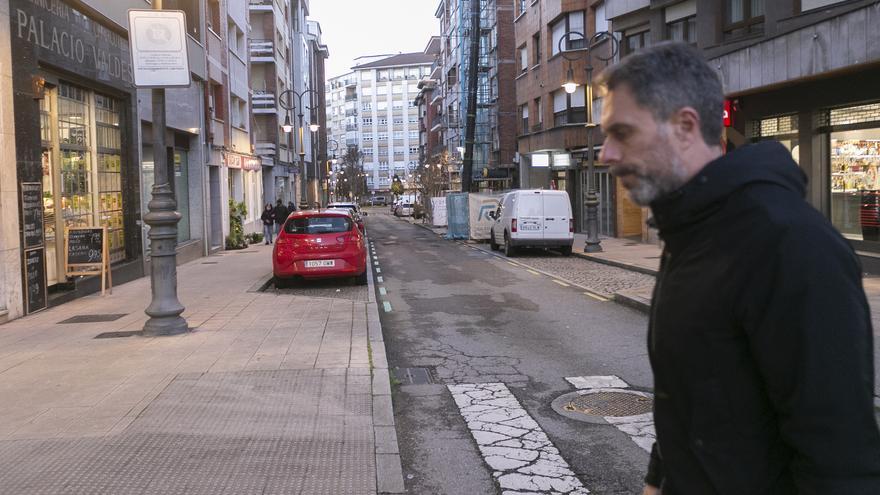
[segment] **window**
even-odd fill
[[[373,73],[370,71],[365,71],[361,73],[361,80],[368,81],[372,80],[373,78]]]
[[[404,120],[403,116],[395,116],[393,119],[393,124],[396,125],[402,125],[404,121]]]
[[[378,125],[382,126],[386,126],[388,123],[388,119],[383,117],[378,119]]]
[[[403,131],[394,131],[393,136],[394,139],[397,140],[402,140],[404,136],[404,135]]]
[[[567,39],[566,50],[584,48],[584,44],[583,33],[585,33],[585,17],[583,11],[574,11],[565,15],[556,21],[550,26],[552,46],[551,47],[551,55],[556,55],[560,50],[560,43],[567,33],[575,32],[580,34],[570,34]]]
[[[696,16],[690,16],[667,24],[667,39],[673,41],[678,41],[692,44],[696,44]]]
[[[379,101],[377,107],[377,108],[379,111],[383,111],[387,110],[387,101]]]
[[[763,32],[764,10],[764,0],[725,0],[725,23],[723,31],[726,38],[735,38],[752,34],[759,34]]]
[[[841,3],[846,0],[800,0],[802,12],[819,8],[832,5],[837,3]]]
[[[419,152],[419,147],[417,146],[410,146],[409,149],[409,153],[412,154],[418,154]]]
[[[412,140],[417,140],[419,136],[419,135],[418,131],[410,131],[409,134],[409,139]]]
[[[649,37],[650,31],[646,30],[643,30],[638,32],[628,31],[624,34],[623,46],[624,56],[633,53],[642,48],[650,45],[650,39]]]
[[[534,100],[534,106],[536,110],[536,117],[534,120],[537,122],[534,124],[535,130],[540,130],[543,126],[543,108],[542,99],[539,97]]]
[[[585,99],[585,88],[581,85],[574,93],[570,95],[561,89],[553,92],[554,126],[558,126],[575,123],[582,123],[586,122]]]
[[[595,33],[607,32],[611,32],[611,23],[607,20],[606,15],[606,10],[604,2],[599,4],[594,7]]]
[[[218,84],[211,84],[211,92],[209,96],[209,103],[213,119],[222,121],[225,120],[226,113],[225,112],[224,87]]]
[[[362,125],[367,126],[371,126],[372,124],[372,117],[364,117],[366,118],[362,118]]]
[[[516,15],[518,16],[526,12],[526,0],[516,0],[516,4],[517,8]]]
[[[398,110],[403,108],[403,102],[401,101],[393,101],[392,104],[392,109],[394,110]]]
[[[542,58],[541,51],[541,40],[540,31],[534,35],[532,39],[533,47],[533,65],[537,65],[541,63]]]
[[[373,134],[371,133],[367,133],[363,135],[363,141],[368,142],[372,142],[374,138]]]
[[[284,227],[286,233],[291,234],[317,234],[338,233],[347,232],[353,229],[351,221],[348,217],[340,216],[328,216],[324,217],[314,216],[306,217],[295,218],[287,222]]]
[[[528,55],[527,48],[525,44],[524,44],[518,48],[519,53],[519,57],[518,61],[519,63],[518,72],[523,73],[528,70]]]
[[[410,115],[408,121],[408,122],[412,124],[414,123],[418,123],[418,116],[412,115]]]
[[[378,135],[378,140],[381,141],[387,141],[388,136],[387,133],[388,132],[379,132]]]
[[[529,117],[529,112],[528,105],[522,105],[520,110],[521,118],[521,129],[523,134],[528,134],[530,130],[529,129],[529,123],[528,125]]]
[[[366,102],[362,104],[362,111],[371,111],[372,109],[372,103],[368,102]]]
[[[378,71],[377,72],[377,77],[378,81],[387,81],[388,79],[388,70],[380,70]]]
[[[392,88],[392,94],[402,94],[403,92],[403,87],[399,85],[393,85]]]
[[[222,32],[222,27],[220,21],[220,0],[208,0],[207,5],[208,14],[207,19],[208,27],[216,34],[220,35]]]
[[[370,148],[364,148],[362,151],[365,156],[365,157],[369,157],[371,158],[373,156],[374,152],[373,148],[369,147]]]
[[[201,16],[199,10],[199,3],[188,0],[165,0],[162,7],[166,10],[182,10],[185,14],[187,29],[187,33],[197,40],[200,40],[200,20]]]

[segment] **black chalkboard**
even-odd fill
[[[68,230],[68,237],[66,259],[68,265],[79,264],[99,264],[103,263],[103,228],[77,228]]]
[[[28,314],[47,308],[47,302],[45,264],[45,248],[38,248],[26,251],[24,256],[26,280],[26,301]]]
[[[42,246],[44,241],[42,236],[44,236],[42,191],[42,184],[38,182],[21,183],[21,208],[23,219],[22,225],[24,245],[25,249]]]

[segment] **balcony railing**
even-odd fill
[[[277,102],[274,93],[262,91],[255,91],[252,97],[252,106],[255,113],[277,113]]]
[[[276,152],[276,147],[275,143],[267,142],[256,142],[255,145],[255,153],[259,156],[275,156]]]
[[[253,7],[266,7],[264,6],[272,7],[273,3],[273,0],[249,0],[249,5]]]
[[[250,55],[253,58],[269,58],[274,59],[274,53],[275,53],[273,40],[261,39],[253,39],[249,41]]]

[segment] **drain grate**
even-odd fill
[[[113,332],[105,332],[98,335],[93,338],[97,339],[118,338],[130,337],[136,335],[140,333],[140,331],[117,331]]]
[[[633,416],[650,413],[653,407],[652,399],[631,393],[621,392],[599,392],[581,395],[573,399],[563,408],[567,411],[593,416],[612,417],[622,417]]]
[[[426,385],[435,383],[430,369],[426,368],[398,368],[393,370],[395,378],[402,382],[403,385]]]
[[[58,324],[88,323],[111,322],[119,319],[127,314],[91,314],[89,315],[80,315],[58,322]]]

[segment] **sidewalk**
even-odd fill
[[[143,311],[151,297],[148,277],[114,288],[112,295],[86,297],[0,326],[0,487],[7,493],[354,493],[399,492],[403,487],[387,379],[387,365],[370,282],[370,302],[255,292],[271,275],[270,246],[261,245],[197,260],[178,268],[179,293],[192,333],[170,337],[94,338],[101,333],[139,330],[147,318]],[[117,320],[94,323],[61,323],[72,317],[85,315],[120,316]],[[382,369],[373,381],[371,363]]]

